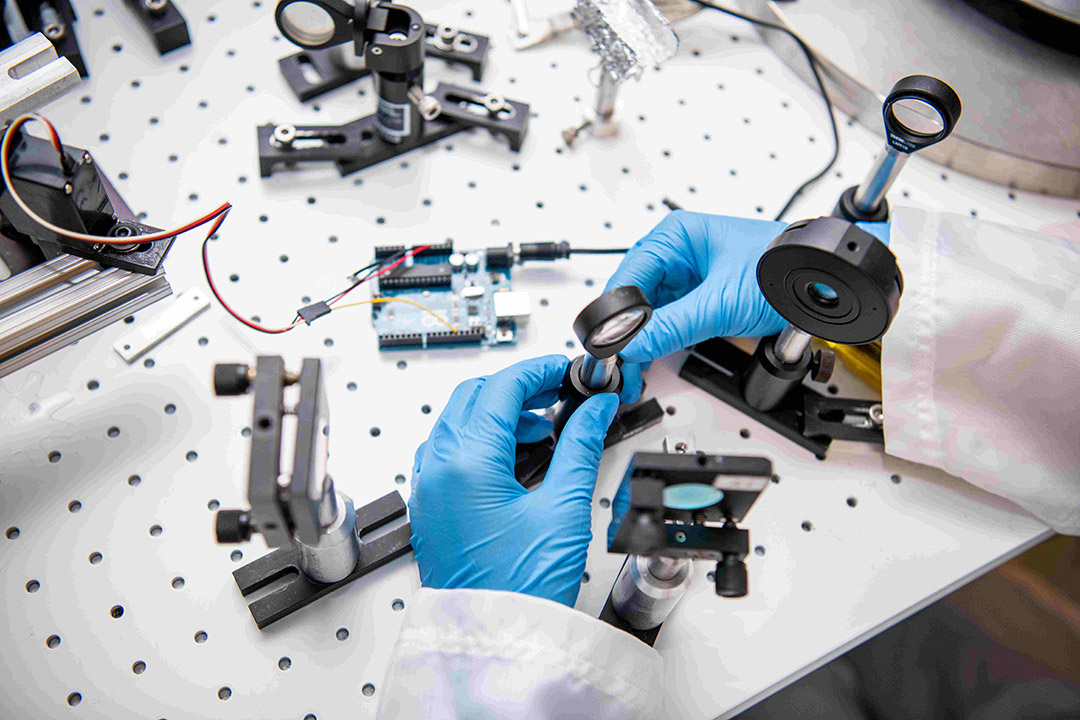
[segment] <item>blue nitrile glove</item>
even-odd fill
[[[577,598],[591,535],[591,503],[605,436],[619,402],[614,393],[591,397],[577,409],[563,429],[544,482],[533,493],[524,489],[514,477],[516,444],[540,441],[552,432],[551,421],[526,411],[554,405],[569,361],[565,357],[553,355],[520,362],[491,376],[465,381],[456,388],[427,440],[416,452],[409,505],[413,544],[423,586],[438,588],[469,588],[514,591],[573,605]]]
[[[622,352],[624,380],[623,402],[635,401],[641,390],[640,365],[714,337],[767,336],[780,332],[786,323],[766,301],[757,284],[756,269],[759,258],[774,238],[787,227],[788,223],[695,213],[679,210],[671,213],[631,248],[607,284],[606,289],[628,285],[640,287],[655,309],[652,319]],[[861,227],[888,243],[889,229],[888,223],[858,223]]]

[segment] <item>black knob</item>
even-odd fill
[[[746,565],[738,556],[729,554],[723,557],[717,564],[714,574],[715,580],[715,591],[718,596],[733,598],[745,597],[748,593],[748,577]]]
[[[237,363],[222,363],[214,365],[213,384],[215,395],[222,396],[231,396],[245,394],[249,387],[249,365]]]
[[[250,522],[249,512],[244,510],[219,510],[216,516],[215,530],[218,543],[238,543],[248,541],[251,537],[253,529]]]
[[[832,375],[835,367],[835,354],[832,349],[826,348],[817,351],[813,354],[811,364],[811,379],[816,382],[823,383],[828,382]]]

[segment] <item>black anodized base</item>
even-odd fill
[[[275,582],[293,575],[282,587],[249,604],[249,610],[257,626],[260,630],[399,557],[410,552],[411,527],[407,523],[372,541],[363,543],[360,560],[353,572],[336,583],[321,583],[307,577],[301,570],[299,552],[295,547],[278,549],[234,571],[233,575],[242,595],[246,596]],[[406,506],[399,493],[395,491],[355,510],[357,532],[361,536],[406,515]]]

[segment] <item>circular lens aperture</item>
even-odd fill
[[[280,19],[281,28],[291,41],[301,46],[314,46],[328,42],[334,36],[335,28],[333,19],[329,12],[322,7],[306,0],[297,0],[287,5],[281,12]]]
[[[721,491],[708,485],[694,483],[684,483],[665,487],[663,491],[663,503],[665,507],[677,510],[697,510],[712,506],[721,500],[725,494]]]
[[[837,292],[830,286],[821,282],[815,282],[810,285],[808,291],[811,299],[821,306],[827,308],[835,307],[839,301]]]
[[[936,107],[924,101],[914,98],[902,98],[891,104],[891,111],[896,121],[913,134],[928,137],[936,135],[944,129],[944,120]]]
[[[598,329],[594,331],[590,339],[595,345],[604,346],[613,344],[621,340],[638,329],[645,311],[641,309],[632,309],[605,321]]]

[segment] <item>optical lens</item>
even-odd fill
[[[838,303],[838,294],[832,287],[824,283],[816,282],[809,286],[808,291],[811,299],[821,307],[830,308],[835,307]]]
[[[333,37],[335,28],[332,16],[323,8],[315,3],[304,0],[298,0],[285,6],[281,14],[281,28],[290,41],[302,46],[310,46],[319,45],[327,42]]]
[[[684,483],[665,487],[663,491],[663,503],[666,508],[678,510],[697,510],[712,506],[721,500],[725,494],[721,491],[708,485],[694,483]]]
[[[941,115],[935,107],[921,100],[913,98],[903,98],[894,102],[891,106],[891,111],[894,117],[905,129],[914,134],[927,137],[931,137],[940,133],[944,128],[944,121]]]
[[[591,336],[592,343],[598,346],[604,346],[613,344],[623,339],[628,335],[637,330],[646,311],[639,309],[632,309],[604,322]]]

